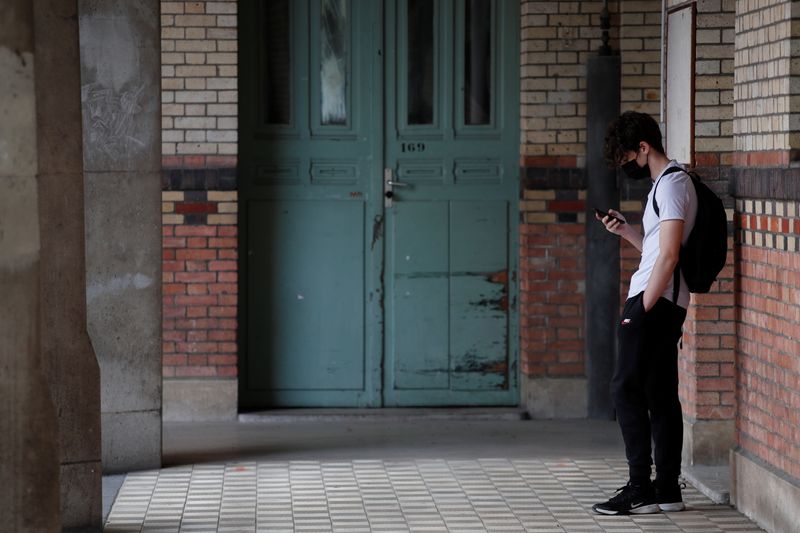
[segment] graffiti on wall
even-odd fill
[[[82,98],[84,121],[84,138],[87,150],[116,162],[125,160],[140,153],[145,147],[145,143],[136,136],[136,117],[142,110],[140,101],[145,85],[143,84],[134,85],[117,92],[98,83],[90,83],[82,87]]]

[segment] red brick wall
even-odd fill
[[[684,327],[683,345],[679,362],[680,394],[684,415],[690,422],[706,420],[733,420],[735,414],[734,401],[735,392],[734,363],[735,329],[734,294],[734,242],[732,233],[729,239],[729,252],[726,266],[708,294],[693,294]],[[727,193],[731,170],[728,166],[707,166],[694,168],[703,181],[722,198],[724,203],[730,206],[729,220],[733,215],[733,201]],[[724,152],[713,156],[706,154],[706,159],[718,161],[727,157]]]
[[[735,388],[734,371],[735,317],[733,283],[733,241],[729,239],[728,265],[720,275],[709,294],[693,294],[684,328],[683,345],[679,362],[680,393],[684,414],[690,421],[705,420],[732,420],[734,416],[734,402]]]
[[[236,191],[164,191],[162,195],[163,217],[163,373],[165,378],[212,377],[235,377],[237,373],[237,308],[238,286],[236,203]]]
[[[553,190],[535,191],[525,191],[522,206],[524,221],[520,228],[520,298],[521,368],[524,375],[535,377],[585,376],[584,338],[585,280],[585,191],[570,190],[560,191]]]
[[[800,349],[800,251],[797,244],[800,239],[800,203],[764,200],[737,200],[738,237],[737,241],[738,269],[737,274],[738,290],[736,302],[737,325],[736,330],[737,444],[751,453],[795,478],[800,479]]]

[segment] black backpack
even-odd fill
[[[695,188],[697,199],[697,213],[694,226],[690,233],[686,244],[681,247],[678,265],[675,270],[674,293],[673,301],[676,301],[679,289],[679,272],[682,271],[690,292],[695,293],[707,293],[726,263],[728,235],[727,216],[721,199],[706,185],[702,182],[695,172],[687,172]],[[676,172],[685,172],[681,167],[673,166],[664,171],[664,175]],[[656,215],[661,216],[656,200],[656,190],[653,194],[653,207]]]

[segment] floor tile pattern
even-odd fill
[[[688,511],[635,517],[605,517],[592,514],[590,505],[606,499],[626,481],[627,468],[623,460],[565,460],[561,461],[488,459],[480,460],[349,461],[341,462],[292,461],[284,462],[244,462],[196,465],[127,475],[104,528],[107,533],[258,532],[502,532],[573,533],[596,532],[619,533],[648,532],[725,533],[763,531],[731,507],[715,505],[690,485],[683,491]]]

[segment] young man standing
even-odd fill
[[[680,474],[683,432],[683,420],[678,394],[678,345],[689,301],[689,290],[678,266],[680,247],[685,244],[694,225],[697,209],[697,196],[690,178],[679,164],[665,155],[658,123],[649,115],[627,111],[610,125],[605,138],[605,156],[610,164],[620,167],[628,177],[635,180],[649,178],[653,181],[642,219],[644,235],[627,224],[620,213],[613,211],[606,218],[598,216],[608,231],[625,239],[642,253],[639,267],[633,276],[619,326],[619,355],[612,383],[612,396],[623,437],[629,468],[629,481],[613,498],[593,506],[593,512],[607,515],[652,513],[684,510],[678,478]],[[655,483],[651,481],[651,439],[653,444],[656,473]],[[658,213],[654,208],[654,195]]]

